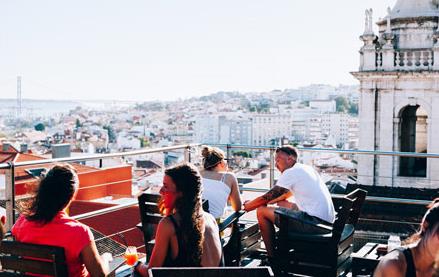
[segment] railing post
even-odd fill
[[[188,163],[192,162],[191,161],[191,147],[188,145],[184,150],[184,161]]]
[[[229,160],[230,158],[231,153],[229,152],[231,152],[231,148],[230,144],[227,144],[226,147],[226,159]]]
[[[6,182],[5,186],[6,206],[6,226],[5,226],[7,231],[10,231],[12,227],[15,222],[15,167],[13,162],[10,163],[10,169],[6,171]]]
[[[168,153],[167,151],[163,151],[163,165],[164,171],[169,165],[169,160]]]
[[[434,45],[433,50],[433,62],[432,60],[433,65],[432,66],[433,70],[439,70],[439,44],[438,42]]]
[[[103,159],[99,159],[99,168],[102,168],[103,166]]]
[[[270,148],[270,157],[269,170],[270,186],[270,190],[274,185],[274,167],[275,169],[274,160],[274,148]]]

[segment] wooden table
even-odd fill
[[[383,244],[372,243],[368,243],[362,247],[359,251],[351,255],[352,259],[352,276],[363,275],[368,275],[372,276],[375,269],[378,264],[380,259],[384,254],[377,251],[378,247],[387,247]]]
[[[114,275],[112,276],[119,277],[126,277],[131,275],[132,271],[132,266],[129,266],[125,264],[125,259],[123,259],[123,263],[114,271]],[[146,264],[146,257],[147,256],[143,255],[138,259],[143,263]],[[142,254],[141,252],[140,254]],[[109,276],[111,277],[111,275]]]
[[[117,276],[116,275],[116,270],[117,270],[121,267],[125,265],[125,258],[120,256],[118,257],[113,257],[113,260],[109,262],[109,270],[110,272],[108,276],[111,277]]]

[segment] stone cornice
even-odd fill
[[[397,18],[392,18],[391,20],[391,24],[393,25],[402,24],[419,23],[428,21],[437,22],[437,17],[433,16],[419,16],[421,17],[417,17]],[[386,20],[384,19],[377,22],[375,23],[379,26],[386,25]]]
[[[439,71],[427,71],[423,70],[425,71],[360,71],[350,72],[354,77],[358,79],[369,78],[391,79],[396,78],[435,78],[433,79],[439,78]]]

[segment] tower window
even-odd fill
[[[406,106],[402,111],[400,117],[400,152],[408,152],[427,153],[427,113],[419,106]],[[426,177],[427,158],[407,157],[400,157],[399,168],[399,175],[409,177]]]

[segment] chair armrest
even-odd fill
[[[143,227],[142,222],[138,223],[136,226],[139,230],[143,231]]]
[[[239,219],[245,212],[246,211],[241,210],[236,212],[235,212],[230,215],[222,222],[218,224],[219,230],[221,232],[225,230],[225,229],[229,227]]]
[[[13,236],[11,231],[9,231],[5,233],[3,239],[3,240],[12,241],[15,239]]]
[[[321,229],[328,231],[328,232],[332,232],[333,228],[334,227],[321,223],[317,223],[304,219],[297,218],[295,217],[291,217],[286,211],[282,210],[277,210],[276,208],[275,213],[276,215],[277,213],[280,217],[280,221],[283,218],[287,220],[291,220],[298,221],[304,224],[313,225]]]

